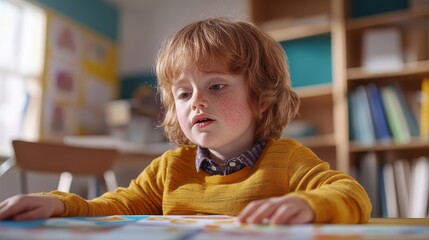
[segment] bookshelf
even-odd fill
[[[348,127],[348,112],[347,97],[356,86],[372,83],[382,87],[397,81],[406,93],[419,91],[421,78],[429,75],[429,62],[428,53],[420,59],[404,62],[402,68],[394,71],[369,72],[362,66],[362,35],[365,30],[374,28],[394,26],[403,30],[409,25],[429,21],[429,7],[412,8],[351,19],[347,14],[350,10],[350,1],[332,0],[313,1],[309,0],[275,0],[267,2],[260,0],[251,0],[253,21],[273,37],[280,42],[303,39],[314,36],[329,35],[331,43],[332,78],[330,83],[324,84],[309,84],[295,88],[303,103],[297,120],[306,120],[313,124],[318,130],[316,135],[297,138],[312,149],[332,148],[332,154],[328,156],[334,161],[337,168],[344,171],[349,172],[356,149],[362,149],[375,150],[370,147],[356,147],[360,145],[349,140]],[[417,142],[419,146],[426,144],[426,140],[414,140],[407,145]],[[400,147],[393,143],[388,148],[396,149]],[[319,114],[324,117],[314,119]],[[288,59],[292,64],[294,59]],[[375,146],[381,144],[376,142]],[[317,104],[317,109],[313,107]]]
[[[429,6],[425,6],[418,8],[412,8],[355,19],[346,19],[346,25],[347,65],[347,94],[360,85],[365,85],[373,83],[381,87],[395,82],[399,84],[404,94],[419,94],[421,87],[421,82],[423,78],[429,76],[429,68],[428,47],[429,43],[428,38],[429,24],[426,26],[420,23],[429,21]],[[367,29],[372,29],[390,27],[396,28],[400,31],[403,41],[406,36],[408,28],[416,28],[417,25],[426,35],[422,46],[418,46],[414,51],[422,51],[423,55],[411,60],[404,59],[403,66],[399,69],[391,71],[369,72],[361,66],[362,58],[360,50],[364,47],[361,43],[362,36]],[[429,149],[429,140],[415,135],[410,141],[404,144],[400,144],[393,142],[386,144],[377,142],[372,146],[361,146],[357,143],[350,142],[350,151],[349,162],[357,158],[359,152],[380,151],[385,151],[398,152],[403,151],[407,152],[410,149],[419,149],[423,151],[425,148]],[[415,107],[414,111],[418,117],[419,101],[415,98],[410,101]],[[403,51],[408,47],[404,45],[401,50]],[[408,44],[404,40],[403,44]],[[428,150],[425,154],[429,154]]]
[[[341,102],[341,95],[339,89],[341,85],[340,76],[345,73],[341,68],[341,63],[336,63],[341,57],[341,53],[333,46],[339,42],[338,25],[334,24],[334,19],[338,18],[338,10],[333,5],[333,1],[327,0],[314,1],[310,0],[303,0],[299,1],[293,0],[275,0],[269,1],[251,0],[251,10],[253,21],[275,39],[280,42],[285,49],[289,60],[293,86],[300,98],[301,104],[299,115],[293,122],[304,122],[314,128],[314,133],[309,136],[292,136],[313,150],[319,157],[330,163],[333,167],[347,171],[347,162],[339,159],[344,159],[349,153],[340,146],[344,144],[344,123],[346,119],[342,119],[345,115],[338,112],[344,113],[344,106]],[[311,76],[307,74],[313,72]],[[303,64],[307,67],[302,68]]]
[[[429,144],[427,140],[423,139],[413,139],[406,143],[389,143],[391,144],[376,143],[370,146],[368,146],[356,143],[351,143],[350,146],[350,153],[354,154],[368,152],[376,152],[399,151],[405,151],[403,152],[410,151],[425,151]]]
[[[418,61],[410,63],[404,63],[403,69],[396,71],[387,72],[373,73],[369,73],[360,67],[350,68],[347,69],[347,77],[349,82],[355,81],[359,81],[367,79],[371,80],[374,79],[378,79],[393,78],[400,77],[411,78],[420,77],[428,74],[429,70],[429,60],[424,60],[422,61]]]
[[[378,111],[386,113],[386,121],[392,137],[388,140],[380,140],[376,135],[373,142],[369,144],[353,138],[353,132],[348,139],[348,156],[349,172],[357,172],[358,178],[367,190],[373,188],[369,185],[377,185],[382,191],[372,192],[368,191],[372,200],[381,199],[373,203],[377,206],[372,216],[393,217],[428,217],[427,194],[418,194],[427,191],[429,187],[423,177],[428,175],[427,171],[429,162],[429,138],[420,134],[421,121],[420,114],[422,106],[422,81],[429,76],[429,5],[413,8],[410,3],[409,7],[405,9],[356,18],[345,18],[344,38],[346,49],[346,81],[345,95],[349,96],[355,93],[359,87],[372,85],[379,89],[384,108]],[[395,55],[401,60],[399,68],[374,70],[365,67],[366,56],[364,49],[370,47],[371,42],[365,42],[365,38],[374,32],[387,30],[397,32],[399,43],[396,50]],[[403,118],[401,127],[395,127],[388,115],[390,101],[385,90],[397,86],[398,91],[394,94],[399,101],[394,104],[399,113],[391,115],[396,120]],[[371,159],[367,156],[373,156],[376,162],[371,165],[376,168],[374,182],[365,184],[360,177],[364,171],[371,172],[368,168]],[[409,137],[399,141],[394,134],[399,128],[403,134]],[[385,38],[378,47],[382,48],[390,43],[390,39]],[[401,94],[407,103],[405,107],[400,102]],[[420,206],[420,213],[414,209],[413,205]],[[415,123],[409,123],[412,116],[416,119]],[[353,119],[348,119],[348,123],[353,127]],[[357,107],[351,103],[349,111]],[[373,125],[378,125],[373,117]],[[391,170],[391,176],[385,175]],[[404,193],[404,187],[408,193]],[[389,193],[394,195],[388,197]]]
[[[324,60],[331,62],[330,81],[324,84],[307,82],[301,86],[294,87],[301,99],[300,116],[294,121],[305,121],[318,129],[311,136],[294,137],[310,148],[324,160],[328,161],[333,167],[351,174],[359,179],[367,166],[375,166],[380,169],[368,171],[377,174],[371,179],[380,179],[385,166],[392,168],[391,164],[399,159],[404,160],[413,168],[417,159],[426,158],[426,164],[429,164],[429,136],[412,135],[410,126],[409,115],[403,117],[402,123],[407,125],[410,135],[409,139],[401,142],[391,136],[390,140],[381,140],[374,135],[374,140],[369,143],[358,142],[349,131],[353,126],[353,120],[349,115],[356,107],[349,102],[350,97],[359,88],[365,87],[367,93],[369,84],[385,92],[399,89],[400,94],[394,91],[397,101],[396,108],[404,108],[399,95],[401,95],[410,111],[403,110],[402,114],[413,113],[419,129],[421,124],[422,84],[424,78],[429,78],[429,5],[413,6],[411,1],[402,0],[394,1],[377,1],[380,5],[398,4],[372,15],[353,17],[353,7],[378,4],[367,0],[323,0],[319,1],[303,0],[275,0],[271,1],[251,0],[253,21],[282,44],[285,48],[291,67],[292,81],[302,81],[294,73],[293,65],[297,58],[291,55],[285,42],[305,41],[314,37],[329,37],[329,48],[331,55]],[[368,52],[363,51],[374,42],[365,41],[372,30],[376,31],[385,29],[395,34],[400,45],[396,45],[396,52],[400,52],[400,56],[393,56],[400,60],[399,67],[395,66],[390,69],[368,69]],[[373,216],[386,216],[382,206],[378,206]],[[391,43],[381,41],[381,49]],[[371,121],[374,125],[373,111],[371,108]],[[305,64],[301,64],[304,71],[309,71]],[[391,135],[391,123],[386,121]],[[414,200],[410,192],[410,206]],[[318,73],[319,68],[310,70]],[[404,208],[397,213],[404,214]],[[385,101],[385,97],[381,96],[380,100]],[[376,159],[375,163],[367,163]],[[373,158],[368,160],[369,154]],[[395,172],[399,170],[393,166]],[[386,196],[377,196],[381,199]]]

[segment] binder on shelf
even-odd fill
[[[378,179],[379,195],[380,213],[380,217],[382,217],[386,218],[388,214],[387,213],[387,201],[385,189],[384,176],[384,171],[382,166],[378,168]]]
[[[361,158],[360,165],[361,163],[359,174],[359,181],[366,190],[370,199],[372,206],[372,210],[371,217],[380,217],[380,201],[379,197],[378,170],[378,161],[377,156],[375,152],[368,152]]]
[[[349,132],[350,140],[357,141],[361,138],[360,135],[359,127],[357,119],[358,114],[357,107],[356,93],[355,91],[351,91],[348,95],[348,107],[349,113],[348,111],[349,117],[348,115],[349,125]]]
[[[387,124],[387,120],[385,115],[385,111],[379,89],[376,85],[371,83],[371,84],[367,85],[366,88],[368,96],[369,104],[370,106],[372,119],[374,124],[374,128],[377,140],[384,142],[389,142],[392,138],[390,131]]]
[[[405,218],[408,216],[409,202],[410,195],[409,192],[411,185],[411,172],[409,162],[407,159],[397,159],[393,161],[393,166],[395,179],[395,183],[397,190],[398,203],[399,213],[399,217]]]
[[[390,86],[386,86],[381,88],[381,94],[386,111],[387,121],[392,133],[393,139],[396,142],[403,143],[408,143],[411,139],[411,135],[407,125],[405,117],[402,110],[399,108],[400,104],[393,90]]]
[[[429,192],[429,159],[425,157],[420,157],[413,162],[411,168],[411,182],[410,201],[408,213],[408,217],[415,218],[423,218],[427,215]]]
[[[382,165],[383,177],[384,189],[386,202],[384,203],[386,204],[387,216],[385,217],[391,218],[395,218],[399,217],[398,207],[397,196],[395,181],[394,176],[394,172],[393,165],[391,161],[387,161]]]
[[[361,85],[358,85],[355,91],[355,101],[352,103],[356,104],[352,107],[356,108],[356,116],[355,116],[357,123],[358,128],[356,130],[359,137],[358,141],[362,144],[367,145],[371,145],[375,143],[375,136],[373,123],[371,117],[371,112],[369,104],[368,97],[365,87]]]
[[[421,97],[420,116],[420,136],[425,138],[429,137],[429,78],[426,78],[422,80],[421,87]]]
[[[368,29],[363,32],[362,55],[362,66],[366,71],[371,72],[375,72],[398,71],[402,69],[403,65],[403,58],[401,38],[401,33],[399,28],[393,27],[386,27],[384,28],[376,28]]]
[[[396,84],[391,85],[391,87],[396,96],[399,101],[400,105],[400,109],[401,109],[405,117],[408,128],[410,132],[411,136],[415,137],[419,136],[420,131],[418,126],[418,122],[414,113],[410,105],[407,101],[398,83],[394,83]]]

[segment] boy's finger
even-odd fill
[[[13,219],[18,221],[29,220],[34,220],[42,218],[44,218],[40,216],[44,216],[44,213],[42,208],[38,207],[39,208],[30,209],[21,213],[18,214],[13,217]]]
[[[0,208],[0,220],[7,219],[9,218],[20,211],[19,208],[18,208],[15,206],[14,205],[10,206],[7,204],[5,206],[4,204],[2,208]]]
[[[2,207],[7,205],[7,201],[6,200],[1,202],[0,203],[0,209],[1,211]]]
[[[0,209],[0,219],[7,219],[12,217],[24,211],[28,208],[27,203],[27,199],[21,196],[16,196],[11,198],[4,201],[3,204]]]
[[[237,217],[237,219],[241,222],[245,222],[245,219],[251,215],[264,201],[262,200],[258,200],[260,201],[254,201],[248,204],[241,212]]]
[[[300,208],[293,207],[292,208],[290,204],[282,204],[273,215],[270,220],[270,224],[285,224],[289,222],[295,215],[297,215],[300,210],[298,209]]]
[[[257,224],[261,224],[266,223],[265,221],[271,217],[276,211],[277,207],[277,205],[271,201],[265,201],[263,204],[259,205],[259,207],[252,212],[250,216],[249,216],[244,220],[248,223]]]
[[[297,224],[308,223],[312,221],[314,217],[312,213],[308,211],[301,211],[297,213],[299,214],[294,215],[293,217],[289,219],[289,224]]]

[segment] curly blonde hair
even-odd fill
[[[251,23],[243,21],[231,21],[224,18],[211,18],[191,23],[181,29],[165,42],[158,54],[156,64],[156,72],[158,83],[158,89],[161,95],[161,99],[166,111],[161,125],[164,129],[166,135],[172,143],[183,145],[191,144],[190,140],[183,133],[179,125],[171,87],[174,79],[178,77],[181,71],[189,66],[193,66],[202,71],[209,71],[212,66],[221,64],[227,68],[229,73],[238,74],[244,74],[248,87],[249,104],[255,116],[255,140],[267,140],[271,138],[279,138],[283,130],[298,112],[299,100],[295,92],[291,89],[290,76],[285,53],[279,43]]]

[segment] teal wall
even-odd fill
[[[156,79],[155,74],[151,72],[147,72],[147,73],[138,74],[134,75],[123,76],[121,79],[120,86],[120,98],[123,99],[128,99],[132,98],[133,92],[138,89],[139,86],[146,85],[156,87]]]
[[[293,87],[299,87],[311,85],[331,83],[332,81],[332,67],[331,44],[331,39],[329,35],[323,35],[321,36],[317,36],[282,42],[281,44],[285,50],[286,54],[287,54]]]
[[[120,13],[117,7],[102,0],[27,0],[29,1],[41,4],[57,11],[96,31],[112,40],[116,42],[118,39],[119,15]]]

